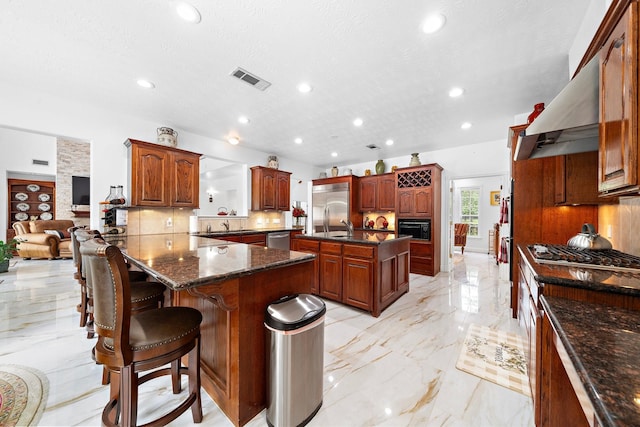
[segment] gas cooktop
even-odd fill
[[[536,244],[528,246],[529,250],[534,258],[538,263],[598,269],[613,271],[621,271],[635,273],[640,273],[640,257],[635,256],[611,249],[602,250],[584,249],[575,248],[564,245]]]

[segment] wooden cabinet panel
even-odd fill
[[[632,2],[605,42],[600,52],[600,123],[599,166],[599,190],[604,193],[619,193],[632,192],[637,193],[638,189],[638,48],[638,3]]]
[[[359,209],[361,212],[372,211],[391,211],[395,210],[395,200],[396,196],[395,187],[396,180],[394,174],[385,174],[381,175],[360,177],[359,182],[359,187],[360,191],[359,200]]]
[[[368,259],[372,259],[374,256],[374,247],[372,246],[344,244],[343,249],[343,255],[346,257],[355,257]]]
[[[374,264],[372,260],[351,258],[345,256],[343,260],[343,302],[350,305],[369,311],[371,311],[373,295],[373,280]]]
[[[413,206],[413,193],[414,193],[412,189],[403,189],[397,191],[397,216],[410,216],[414,213]]]
[[[132,175],[136,180],[132,189],[131,204],[137,206],[152,206],[165,207],[170,205],[169,200],[168,187],[165,183],[169,182],[170,176],[167,171],[169,158],[169,153],[163,150],[135,145],[132,151]]]
[[[172,148],[137,140],[129,139],[124,144],[130,148],[129,159],[129,185],[131,206],[158,207],[184,207],[197,208],[199,204],[199,164],[200,154]]]
[[[321,296],[340,301],[342,300],[342,286],[343,282],[342,273],[342,256],[324,253],[320,252],[320,267],[319,290],[320,297]]]
[[[171,154],[172,169],[173,174],[170,190],[171,201],[170,205],[176,207],[191,207],[199,205],[199,155],[195,156],[190,153],[181,153],[175,152]]]
[[[285,211],[290,210],[290,172],[282,171],[277,169],[259,166],[255,166],[251,168],[251,181],[252,185],[251,192],[251,211],[268,210],[278,210]]]
[[[292,240],[293,250],[301,252],[315,254],[316,256],[313,262],[314,266],[311,287],[311,293],[319,295],[319,262],[320,242],[316,240],[301,239],[297,238]]]
[[[556,205],[591,204],[600,204],[609,201],[615,201],[615,199],[610,200],[600,197],[598,189],[598,152],[591,152],[581,153],[554,157],[555,165],[555,186],[554,201]]]
[[[396,181],[394,174],[387,174],[379,176],[378,189],[378,209],[384,211],[391,211],[395,210]]]
[[[257,233],[259,234],[242,235],[242,237],[241,242],[247,244],[252,244],[262,246],[266,246],[266,234],[262,233]]]
[[[420,188],[415,190],[414,197],[414,211],[415,215],[422,216],[426,216],[430,217],[432,215],[433,209],[432,195],[431,188]]]
[[[378,177],[374,176],[370,176],[366,177],[361,177],[359,180],[360,191],[359,204],[359,211],[373,211],[377,210],[378,182]]]

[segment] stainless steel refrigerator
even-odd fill
[[[316,185],[312,187],[312,209],[313,231],[318,232],[345,230],[345,225],[339,222],[342,220],[349,220],[349,183],[337,183],[333,184]]]

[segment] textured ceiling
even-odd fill
[[[185,23],[174,13],[174,1],[0,0],[0,80],[9,83],[118,111],[219,140],[237,132],[244,146],[326,167],[505,138],[515,115],[530,111],[536,102],[549,102],[569,80],[567,54],[589,3],[583,0],[438,0],[434,1],[332,0],[192,0],[203,16],[200,25]],[[229,76],[239,66],[269,81],[272,85],[263,92]],[[448,24],[438,33],[429,36],[420,31],[422,21],[432,11],[446,14]],[[155,90],[144,90],[135,85],[138,78],[147,78],[157,85]],[[303,79],[311,83],[315,90],[303,96],[295,88]],[[461,99],[448,98],[448,90],[455,85],[466,89]],[[351,123],[355,117],[362,117],[365,125],[356,129]],[[240,114],[251,118],[248,125],[237,124]],[[459,125],[468,120],[474,127],[463,132]],[[388,137],[396,142],[391,148],[384,145]],[[366,149],[367,144],[377,144],[381,150]],[[296,137],[304,139],[301,145],[293,144]]]

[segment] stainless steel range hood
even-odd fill
[[[599,94],[599,63],[597,54],[568,84],[548,105],[545,109],[519,137],[514,156],[514,160],[522,160],[585,152],[598,150]]]

